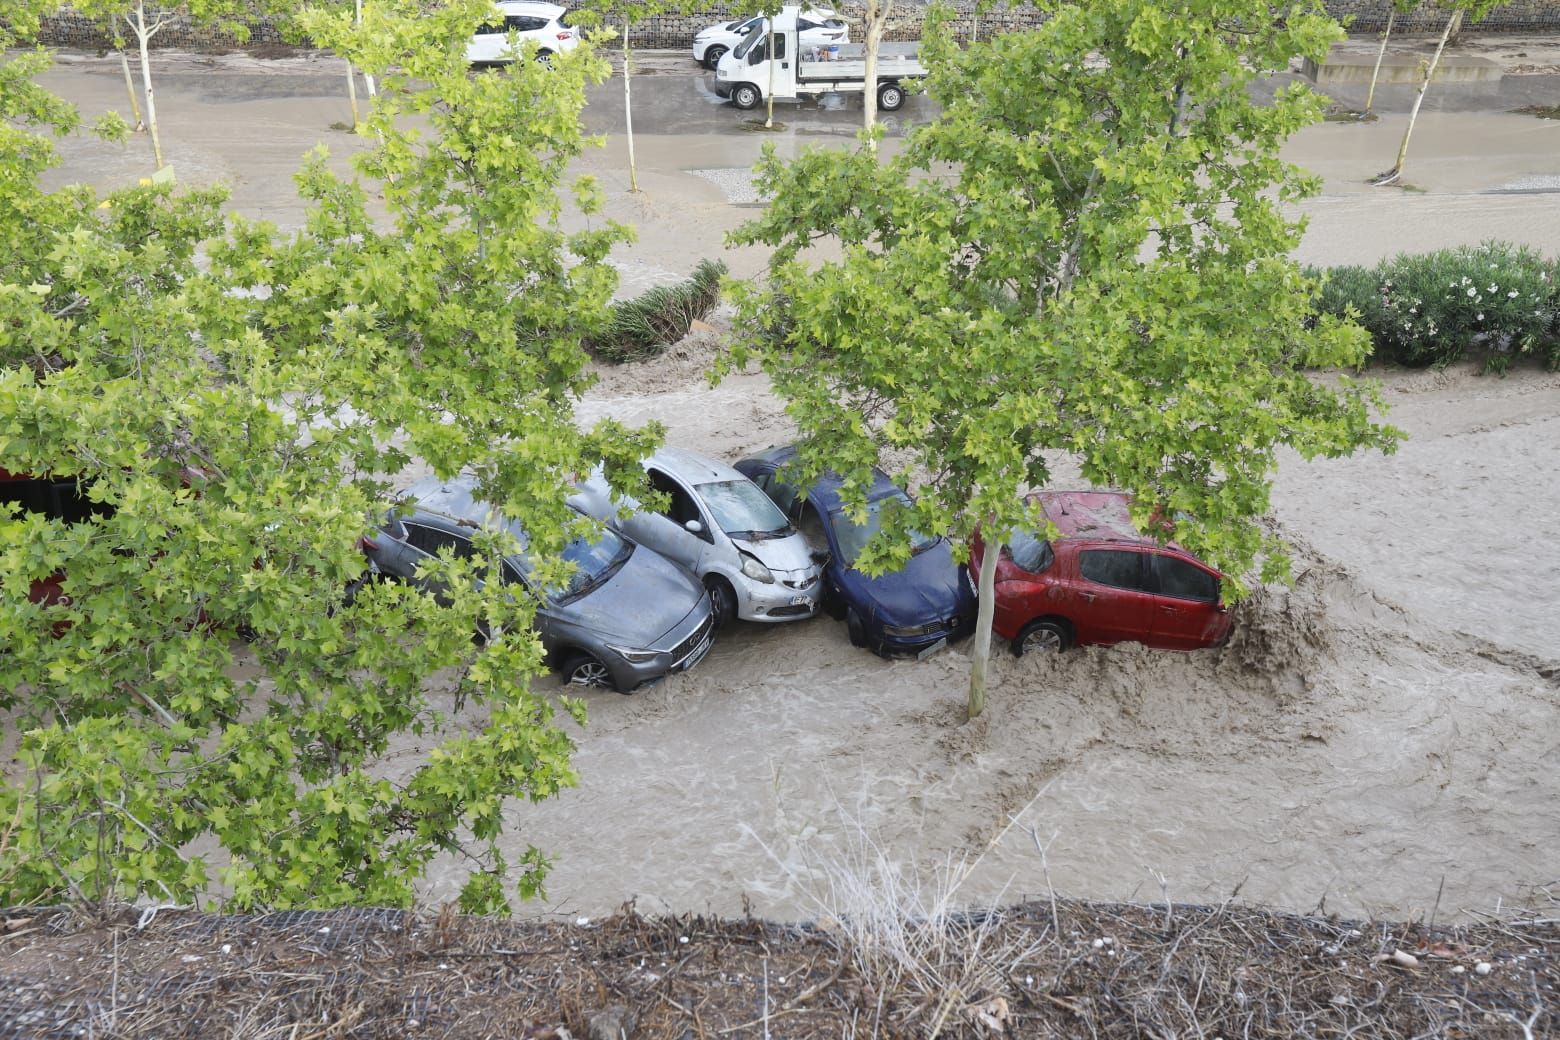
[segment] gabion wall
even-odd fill
[[[267,17],[249,21],[251,36],[245,45],[221,29],[197,25],[186,19],[175,18],[152,39],[153,47],[216,51],[286,43],[275,22]],[[736,18],[748,12],[749,4],[722,1],[700,16],[665,15],[653,18],[633,28],[632,44],[646,49],[682,49],[688,47],[695,32],[714,22]],[[1560,33],[1560,0],[1516,0],[1500,6],[1472,29],[1481,32]],[[1042,17],[1031,5],[1018,2],[975,18],[973,0],[953,0],[959,15],[954,24],[955,32],[964,39],[1034,26]],[[88,19],[67,10],[45,20],[41,41],[51,46],[98,49],[110,44],[103,21]],[[1377,33],[1384,27],[1391,0],[1325,0],[1325,7],[1356,33]],[[899,0],[884,37],[892,41],[917,38],[925,4],[920,0]],[[1394,31],[1409,34],[1439,33],[1445,22],[1445,11],[1428,3],[1410,14],[1398,16]],[[860,6],[848,0],[834,0],[833,6],[850,17]],[[830,0],[813,0],[823,7]]]

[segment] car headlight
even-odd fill
[[[742,560],[741,571],[747,577],[762,583],[774,583],[775,579],[771,571],[763,564],[754,557],[744,554]]]
[[[643,649],[628,647],[623,647],[607,644],[607,648],[611,650],[630,663],[648,663],[661,655],[661,651]]]
[[[883,632],[888,636],[903,638],[911,638],[927,634],[939,626],[930,625],[898,626],[884,625]]]

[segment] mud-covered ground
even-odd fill
[[[1559,1032],[1560,930],[1539,916],[1556,908],[1495,915],[1465,926],[1381,924],[1229,906],[1091,904],[1058,898],[1005,908],[937,914],[912,922],[874,916],[872,903],[857,904],[858,916],[803,928],[692,916],[648,918],[631,911],[602,920],[521,924],[393,911],[291,912],[249,918],[132,910],[93,921],[58,913],[17,913],[0,918],[0,1032],[7,1036],[299,1040],[303,1038],[492,1038],[498,1040],[910,1037],[1031,1038],[1220,1036],[1280,1040],[1297,1038],[1546,1037]]]
[[[818,920],[837,912],[838,884],[866,848],[921,880],[959,864],[958,903],[1015,902],[1053,889],[1081,899],[1264,903],[1286,910],[1411,919],[1525,903],[1560,875],[1560,646],[1560,376],[1526,367],[1500,380],[1460,368],[1431,373],[1376,372],[1407,442],[1395,456],[1281,464],[1272,520],[1297,546],[1294,588],[1264,590],[1241,608],[1240,633],[1227,649],[1172,656],[1131,647],[1073,652],[1053,663],[999,657],[985,718],[961,724],[966,661],[962,646],[923,662],[884,662],[849,646],[842,626],[824,619],[776,627],[738,626],[696,670],[636,696],[592,695],[590,726],[578,732],[580,787],[542,805],[515,809],[512,840],[545,848],[559,859],[539,914],[602,916],[636,895],[643,910]],[[1560,121],[1449,104],[1421,115],[1407,178],[1421,191],[1370,189],[1365,180],[1392,162],[1404,114],[1389,107],[1378,124],[1321,124],[1296,136],[1287,155],[1324,175],[1299,254],[1309,264],[1364,262],[1398,251],[1505,238],[1554,252],[1559,233]],[[718,104],[689,63],[689,74],[661,73],[635,87],[641,194],[628,195],[612,82],[593,95],[586,121],[609,141],[580,164],[610,191],[610,215],[636,224],[640,239],[617,256],[627,292],[685,275],[704,256],[723,256],[739,276],[762,269],[760,253],[722,250],[722,234],[752,213],[744,172],[768,140],[784,155],[811,144],[849,144],[850,106],[789,106],[779,135],[742,130],[743,115]],[[270,65],[246,58],[171,58],[157,95],[165,147],[182,183],[230,182],[236,210],[296,227],[301,213],[288,175],[315,142],[349,153],[359,141],[330,125],[347,117],[339,67],[317,56]],[[701,375],[719,339],[705,333],[658,361],[605,371],[579,415],[666,423],[670,442],[728,458],[787,439],[791,429],[761,375],[739,375],[712,389]],[[78,138],[63,142],[60,181],[83,177],[106,187],[148,172],[143,139],[121,148]],[[94,113],[125,102],[116,64],[80,54],[45,80]],[[428,901],[447,900],[458,879],[453,871],[430,880]],[[1540,62],[1524,93],[1541,95],[1555,83]],[[911,99],[893,130],[925,117],[926,99]]]

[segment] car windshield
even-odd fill
[[[744,30],[746,34],[742,42],[738,44],[734,52],[738,59],[745,58],[756,43],[765,38],[766,34],[757,30],[761,23],[757,19]]]
[[[696,490],[710,511],[717,526],[732,537],[753,540],[788,536],[794,531],[784,514],[752,481],[745,479],[715,482],[697,485]]]
[[[868,502],[865,524],[857,524],[841,509],[831,510],[830,517],[840,549],[843,562],[852,565],[865,546],[881,529],[883,511],[887,508],[911,506],[912,502],[904,492],[896,491]],[[912,556],[921,553],[935,545],[940,539],[913,530],[910,534]]]
[[[625,563],[632,553],[634,546],[608,527],[595,541],[577,537],[565,546],[562,557],[576,566],[567,585],[561,589],[553,588],[546,590],[547,598],[555,602],[564,602],[577,598],[606,581]],[[530,562],[523,556],[510,557],[509,563],[528,579],[532,569]]]

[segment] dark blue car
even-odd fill
[[[779,473],[794,454],[792,446],[773,447],[735,463],[738,470],[758,484],[793,521],[813,547],[815,555],[828,557],[823,573],[823,607],[833,617],[846,619],[851,642],[885,656],[924,656],[939,649],[946,641],[970,634],[975,627],[976,603],[961,566],[954,562],[947,539],[918,536],[912,548],[913,555],[901,570],[870,578],[851,565],[877,529],[881,510],[892,501],[910,502],[909,497],[882,472],[874,469],[874,482],[867,494],[867,523],[858,526],[846,514],[839,495],[840,479],[827,474],[804,494],[783,481]]]

